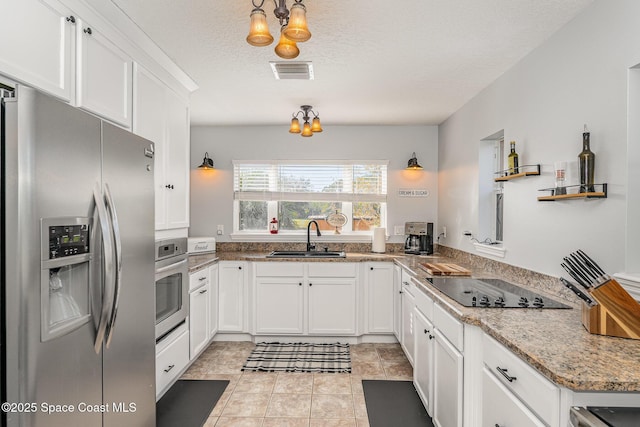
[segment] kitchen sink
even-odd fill
[[[339,251],[273,251],[265,257],[270,258],[345,258],[346,256],[344,251],[337,252]]]

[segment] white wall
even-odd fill
[[[521,164],[542,164],[542,176],[505,182],[504,241],[507,252],[504,262],[553,275],[566,275],[560,266],[563,256],[581,247],[611,273],[625,270],[627,172],[627,82],[630,68],[640,63],[640,2],[633,0],[598,0],[444,122],[439,128],[439,224],[446,226],[448,237],[442,244],[470,252],[475,252],[468,238],[462,236],[463,229],[478,231],[478,147],[481,139],[504,128],[505,141],[516,140]],[[578,184],[577,157],[582,148],[582,129],[585,122],[591,131],[591,149],[596,155],[595,182],[609,184],[608,199],[538,202],[539,189],[553,186],[553,162],[559,160],[570,160],[568,184]],[[638,182],[630,191],[639,192]]]
[[[217,237],[219,241],[229,241],[233,225],[233,175],[232,160],[273,159],[328,159],[389,160],[388,179],[388,226],[387,233],[393,235],[393,225],[403,225],[405,221],[423,221],[436,222],[438,193],[437,176],[438,148],[438,130],[436,126],[339,126],[323,125],[324,131],[309,138],[289,133],[286,116],[282,126],[263,126],[259,127],[243,126],[195,126],[191,128],[191,219],[190,236],[215,236],[218,223],[224,225],[225,234]],[[426,188],[431,194],[426,198],[404,198],[396,196],[399,188]],[[205,150],[215,162],[216,170],[211,173],[195,169],[202,161]],[[404,170],[414,150],[420,163],[424,167],[423,171],[408,171]],[[402,236],[393,236],[388,242],[403,242]]]

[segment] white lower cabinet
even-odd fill
[[[156,345],[156,399],[160,398],[186,368],[189,362],[189,331],[184,323],[168,335]]]
[[[411,287],[409,282],[403,281],[402,285],[401,306],[401,324],[402,328],[400,344],[404,351],[407,358],[413,367],[414,364],[414,345],[415,347],[413,328],[413,315],[415,304],[415,298],[412,292]]]
[[[417,307],[414,311],[415,343],[415,351],[413,375],[413,381],[418,394],[429,414],[432,415],[433,387],[433,368],[434,338],[435,338],[433,325],[421,311]]]
[[[402,321],[401,302],[402,291],[401,274],[401,269],[398,265],[394,265],[393,276],[393,293],[394,315],[394,324],[393,328],[394,334],[399,343],[401,340],[401,333],[402,329],[401,325]]]
[[[219,307],[218,326],[219,332],[247,332],[246,315],[247,317],[247,283],[246,274],[247,266],[246,262],[238,261],[220,261],[218,266],[219,270],[218,297],[219,295]]]
[[[194,290],[189,293],[190,307],[189,306],[190,318],[190,360],[193,360],[199,353],[207,345],[209,337],[208,329],[209,299],[209,283]]]
[[[254,263],[255,269],[254,291],[255,299],[255,334],[262,335],[355,335],[357,330],[356,271],[356,264],[352,263],[333,264],[329,269],[325,263],[302,263],[292,262],[272,263]]]
[[[483,370],[482,391],[482,426],[490,426],[507,427],[511,426],[524,427],[541,427],[546,426],[514,395],[485,367]]]
[[[433,422],[436,427],[462,427],[463,381],[463,356],[447,339],[436,327],[435,332],[434,355],[434,367],[433,365],[434,377]]]
[[[219,268],[217,263],[209,267],[210,286],[209,297],[209,318],[208,316],[209,326],[208,330],[209,332],[209,338],[211,339],[218,331],[218,312],[219,314],[218,305],[218,272]]]
[[[367,333],[390,333],[394,332],[394,272],[392,263],[384,262],[367,262],[364,266],[364,290],[366,298],[367,316]]]

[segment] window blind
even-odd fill
[[[302,201],[310,200],[325,201],[348,201],[385,202],[387,191],[387,161],[319,161],[234,161],[234,196],[236,200],[279,200]]]

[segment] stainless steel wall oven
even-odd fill
[[[175,239],[156,241],[155,283],[156,305],[156,340],[158,340],[186,320],[189,310],[188,287],[188,278],[187,239],[182,237]]]

